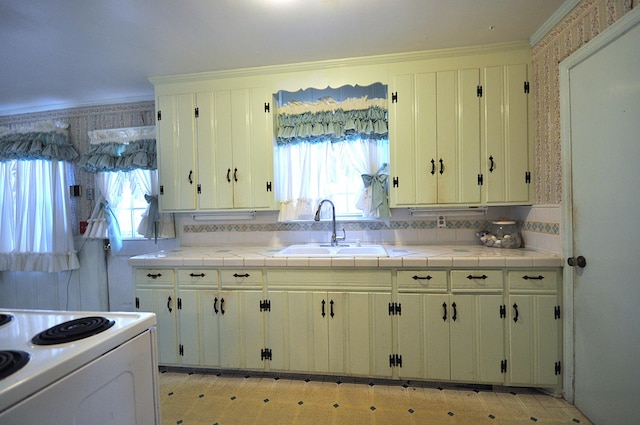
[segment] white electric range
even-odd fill
[[[21,310],[0,310],[0,421],[3,425],[34,424],[38,423],[91,425],[119,424],[160,425],[158,393],[158,369],[156,345],[156,319],[153,313],[72,312]]]

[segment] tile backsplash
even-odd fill
[[[389,227],[378,221],[338,221],[337,225],[338,233],[344,227],[348,242],[399,244],[415,244],[478,243],[475,232],[488,228],[491,222],[501,217],[509,217],[520,224],[525,246],[555,253],[560,253],[561,245],[560,231],[561,213],[559,204],[550,206],[500,207],[490,208],[486,216],[468,218],[462,217],[446,216],[446,227],[439,228],[435,219],[417,219],[409,216],[408,210],[395,210]],[[296,222],[282,223],[277,221],[277,212],[257,212],[255,220],[247,221],[201,222],[193,220],[192,214],[178,214],[176,222],[181,246],[261,245],[276,246],[298,243],[323,242],[329,241],[332,226],[330,221],[312,222]]]

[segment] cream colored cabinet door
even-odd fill
[[[178,295],[177,301],[178,315],[178,362],[182,365],[187,365],[196,366],[201,365],[201,345],[202,341],[200,333],[199,308],[198,309],[199,299],[199,290],[186,290],[180,289]]]
[[[197,307],[198,311],[198,331],[200,340],[201,354],[201,365],[208,367],[220,367],[220,346],[219,342],[220,336],[220,298],[217,290],[198,290],[198,303]]]
[[[392,106],[390,110],[391,185],[391,206],[413,206],[437,204],[478,204],[480,200],[481,175],[480,166],[480,68],[400,75],[394,77],[392,88]]]
[[[158,96],[156,103],[157,116],[156,135],[157,144],[159,179],[159,208],[164,211],[191,211],[197,208],[196,198],[197,180],[196,157],[196,130],[194,117],[195,105],[195,96],[191,93]]]
[[[174,365],[178,364],[178,348],[176,316],[176,300],[174,289],[166,289],[136,288],[136,311],[155,312],[157,324],[156,326],[157,332],[158,362],[162,365]]]
[[[398,317],[398,352],[402,357],[402,367],[398,369],[398,376],[403,379],[415,379],[450,380],[450,350],[449,323],[447,319],[447,306],[449,302],[449,295],[443,294],[401,294],[397,296],[403,312]]]
[[[562,323],[560,301],[558,293],[559,283],[558,272],[549,270],[530,270],[508,272],[509,295],[506,307],[508,324],[508,385],[538,386],[551,388],[560,386],[562,377],[562,354],[561,345]]]
[[[487,204],[496,203],[509,203],[516,204],[529,202],[532,186],[529,160],[530,150],[529,133],[529,69],[527,64],[509,65],[487,67],[483,69],[483,95],[484,115],[482,143],[482,172],[484,177],[483,194],[483,202]]]
[[[504,383],[504,362],[505,358],[504,343],[504,319],[501,314],[503,303],[503,295],[451,295],[450,308],[448,318],[450,324],[451,352],[451,379],[457,381],[488,383]]]

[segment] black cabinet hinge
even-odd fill
[[[399,187],[399,177],[393,177],[392,181],[393,185],[393,187]]]
[[[554,307],[554,319],[558,320],[559,319],[561,318],[561,312],[560,307],[559,305]]]
[[[507,360],[505,359],[501,361],[500,368],[500,372],[502,373],[506,373],[507,371]]]
[[[199,109],[197,106],[194,111],[194,114],[195,118],[199,118]]]
[[[267,183],[266,181],[266,191],[268,192],[272,192],[272,182],[268,181]]]
[[[554,366],[554,369],[555,375],[560,375],[562,371],[561,364],[561,362],[556,362]]]
[[[177,306],[178,310],[181,310],[182,308],[182,302],[181,298],[178,298],[177,301]]]
[[[259,307],[261,312],[264,311],[271,311],[270,308],[270,300],[261,300],[259,303]]]
[[[184,347],[181,343],[179,346],[179,354],[180,356],[184,356]]]
[[[158,111],[157,112],[157,121],[160,121],[162,118],[161,119],[162,115],[160,110]]]
[[[524,84],[524,93],[527,94],[530,92],[530,83],[527,81],[525,81]]]
[[[477,97],[483,97],[483,87],[480,85],[478,85],[477,88]]]
[[[197,184],[197,194],[201,194],[201,184]]]
[[[390,316],[395,315],[401,315],[401,303],[389,303],[388,306],[388,312]]]
[[[478,185],[482,186],[483,184],[483,174],[478,174]]]
[[[136,297],[135,300],[135,307],[136,309],[140,309],[140,301],[139,297]]]
[[[163,195],[164,193],[164,186],[162,185],[160,185],[160,189],[159,191],[160,195]]]
[[[390,355],[389,356],[389,366],[392,367],[402,367],[402,356],[397,354],[392,354]]]
[[[397,103],[398,101],[398,94],[399,93],[395,92],[393,93],[392,94],[392,103]]]
[[[525,182],[526,184],[530,184],[531,182],[531,175],[530,171],[526,171],[528,172],[525,172]]]
[[[501,305],[499,311],[499,317],[502,318],[506,318],[506,305]]]
[[[270,103],[266,102],[264,104],[264,111],[265,113],[269,113],[270,111]]]
[[[269,349],[264,348],[266,349],[261,349],[261,360],[272,360],[272,351],[273,350]]]

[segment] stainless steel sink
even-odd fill
[[[346,245],[333,246],[321,244],[301,244],[299,245],[291,245],[275,253],[274,256],[279,257],[389,257],[386,249],[381,245]]]

